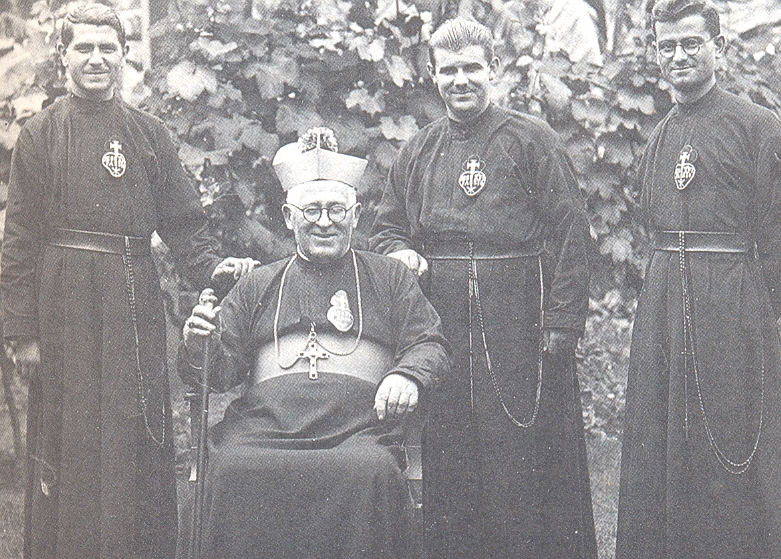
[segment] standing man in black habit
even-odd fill
[[[150,236],[155,230],[199,285],[226,273],[238,277],[253,267],[252,259],[218,259],[195,190],[183,171],[169,134],[160,121],[123,103],[117,90],[127,49],[123,26],[116,12],[102,4],[88,4],[72,11],[63,23],[58,49],[71,81],[71,93],[26,122],[13,153],[0,280],[5,337],[19,367],[31,369],[28,428],[29,473],[25,509],[25,558],[30,559],[166,559],[174,556],[177,521],[171,413],[166,362],[165,319],[159,282],[150,249]]]
[[[446,106],[448,115],[421,130],[401,151],[390,172],[370,242],[372,249],[399,259],[420,275],[453,348],[453,370],[430,406],[424,442],[424,512],[430,558],[596,558],[596,549],[574,349],[584,327],[588,301],[587,224],[574,173],[559,138],[544,121],[495,106],[488,97],[500,63],[494,55],[492,32],[476,22],[456,18],[443,24],[431,38],[429,72]]]
[[[716,83],[715,68],[726,47],[715,7],[705,0],[663,0],[654,5],[652,18],[658,62],[663,76],[672,86],[676,104],[651,135],[641,167],[642,207],[654,246],[634,324],[627,392],[627,411],[621,468],[617,553],[618,559],[699,558],[781,558],[781,360],[776,320],[781,313],[781,124],[772,112],[721,89]]]

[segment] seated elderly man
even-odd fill
[[[229,406],[222,421],[210,432],[203,553],[204,558],[401,558],[409,555],[411,502],[403,474],[400,447],[407,416],[416,408],[419,398],[446,372],[448,360],[438,317],[406,266],[394,259],[350,248],[360,209],[355,190],[367,161],[337,153],[331,130],[315,129],[297,143],[280,148],[273,165],[288,196],[283,211],[287,226],[294,234],[298,251],[290,258],[258,268],[238,283],[217,309],[196,305],[184,328],[184,347],[180,354],[179,372],[186,380],[196,378],[205,351],[205,336],[214,330],[212,387],[221,391],[244,383],[244,394]]]

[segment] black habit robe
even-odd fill
[[[55,228],[66,228],[149,238],[156,230],[178,259],[205,283],[218,261],[195,190],[182,169],[170,136],[160,120],[130,107],[117,98],[99,103],[68,95],[25,123],[13,152],[0,281],[5,338],[37,337],[41,348],[41,370],[30,382],[28,424],[29,473],[25,510],[25,557],[29,559],[90,559],[171,558],[174,552],[177,518],[171,419],[166,361],[165,320],[158,276],[151,256],[131,256],[127,265],[121,255],[57,247],[46,244]],[[103,155],[117,150],[125,156],[126,171],[116,179],[102,164]],[[132,327],[130,302],[131,282],[137,323]]]
[[[477,120],[464,125],[444,118],[425,127],[405,146],[392,167],[369,242],[372,249],[385,254],[411,248],[427,257],[427,245],[463,246],[463,241],[473,241],[479,250],[502,253],[541,251],[541,263],[537,256],[478,261],[477,268],[485,334],[496,384],[488,373],[476,300],[470,307],[469,260],[431,259],[424,289],[442,318],[445,334],[453,348],[453,372],[432,403],[423,444],[424,510],[429,554],[432,558],[485,557],[597,557],[579,392],[572,354],[556,362],[545,361],[537,419],[529,429],[515,426],[501,404],[522,424],[534,415],[540,354],[540,266],[545,284],[543,327],[582,333],[586,316],[589,275],[586,254],[588,232],[583,204],[570,163],[555,132],[541,120],[491,105]],[[484,189],[471,198],[463,192],[458,180],[476,169],[485,177]],[[470,338],[474,361],[470,375]]]
[[[742,234],[756,244],[756,254],[688,253],[689,296],[693,304],[694,347],[697,375],[691,364],[685,370],[681,273],[678,252],[655,251],[647,269],[634,326],[627,392],[627,409],[621,471],[617,557],[621,559],[700,558],[781,558],[781,367],[776,319],[779,315],[781,235],[781,125],[773,113],[716,87],[694,103],[675,106],[651,135],[642,164],[642,205],[651,231],[685,230]],[[683,147],[689,145],[697,155],[688,157],[697,170],[690,184],[680,192],[673,177]],[[756,443],[756,451],[744,474],[731,473],[718,462],[714,444],[726,459],[738,465],[751,456]]]
[[[379,422],[373,409],[377,386],[346,369],[343,373],[321,372],[317,380],[310,380],[305,372],[289,373],[245,385],[243,395],[228,406],[223,420],[210,431],[203,555],[207,559],[278,559],[313,557],[336,559],[405,559],[415,547],[411,526],[411,498],[402,473],[404,465],[400,447],[405,425],[398,421]],[[275,315],[280,339],[291,333],[308,334],[313,323],[317,333],[355,340],[363,319],[361,343],[373,342],[389,349],[394,364],[385,374],[404,374],[417,382],[424,400],[434,384],[447,372],[448,360],[440,320],[404,264],[377,254],[356,251],[361,296],[359,301],[351,252],[329,264],[314,264],[298,256],[285,274],[289,258],[257,269],[241,280],[221,303],[221,342],[215,357],[211,384],[223,391],[253,378],[259,348],[273,346]],[[355,322],[344,334],[336,330],[326,315],[338,290],[345,292]],[[183,346],[178,360],[183,378],[198,379],[198,371],[189,366]],[[295,360],[283,354],[277,362],[287,364]]]

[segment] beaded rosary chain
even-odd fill
[[[148,414],[148,406],[145,392],[144,377],[141,366],[140,347],[140,342],[138,330],[135,290],[135,277],[129,237],[125,237],[125,254],[123,254],[123,259],[126,276],[126,291],[133,329],[135,346],[136,373],[140,405],[146,431],[149,437],[159,446],[164,446],[166,440],[165,435],[165,415],[163,412],[162,425],[162,435],[159,440],[153,432],[150,426]]]
[[[701,387],[696,353],[693,316],[694,311],[688,287],[688,281],[685,242],[685,231],[679,231],[679,263],[682,286],[682,298],[684,346],[684,378],[688,378],[688,357],[691,353],[691,361],[701,414],[709,443],[720,465],[728,472],[734,475],[741,475],[747,471],[757,452],[762,430],[764,418],[764,395],[765,367],[764,335],[762,336],[761,345],[762,351],[760,379],[760,414],[756,437],[751,452],[745,460],[738,462],[731,460],[720,448],[713,433],[707,416]],[[685,395],[686,403],[686,420],[688,433],[688,396]]]
[[[470,372],[470,395],[472,407],[474,407],[474,383],[473,379],[474,371],[473,341],[472,326],[472,300],[474,299],[476,307],[487,370],[495,392],[504,412],[513,424],[521,428],[529,428],[535,424],[539,412],[543,374],[543,354],[544,350],[543,343],[542,324],[544,308],[544,285],[541,260],[538,255],[540,287],[540,313],[539,317],[540,333],[538,345],[538,371],[534,406],[531,418],[525,422],[519,421],[510,411],[505,402],[494,372],[487,344],[483,311],[479,291],[479,285],[477,267],[477,262],[474,256],[474,242],[469,242],[470,255],[468,275],[469,287],[469,350]]]

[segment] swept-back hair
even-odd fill
[[[700,15],[704,18],[707,30],[713,38],[721,34],[719,14],[714,5],[708,0],[659,0],[654,5],[652,12],[652,27],[655,35],[657,22],[675,22],[688,16],[695,15]]]
[[[66,48],[73,39],[75,24],[87,24],[101,26],[103,25],[112,27],[116,31],[120,43],[123,49],[126,44],[126,35],[123,23],[116,10],[101,3],[89,3],[75,8],[69,12],[63,21],[60,36],[60,41]]]
[[[494,45],[492,33],[487,27],[473,20],[459,17],[445,21],[432,35],[429,42],[429,56],[431,64],[435,66],[434,51],[435,47],[453,52],[459,52],[465,48],[474,45],[483,48],[487,62],[494,58]]]

